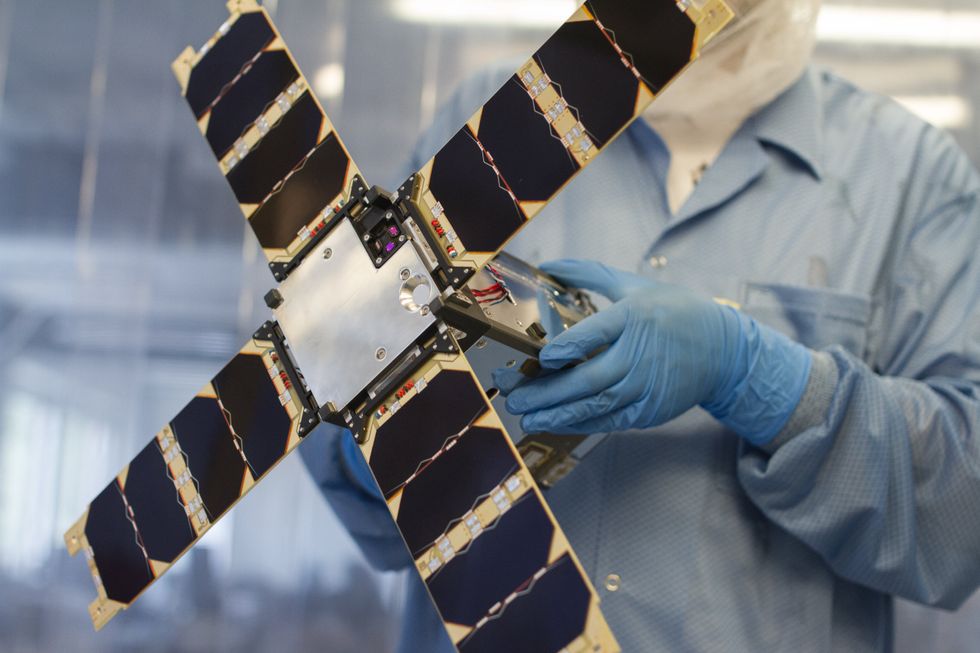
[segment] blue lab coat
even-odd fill
[[[811,70],[740,129],[676,215],[668,209],[665,188],[669,154],[660,138],[642,121],[637,121],[514,240],[507,250],[534,263],[567,256],[589,258],[737,302],[746,312],[812,348],[814,365],[804,397],[783,432],[764,449],[750,447],[698,408],[659,428],[614,434],[546,496],[601,596],[603,610],[624,651],[842,652],[887,651],[893,647],[893,596],[955,609],[980,585],[980,176],[949,135],[915,118],[888,99],[863,91],[828,73]],[[411,563],[383,503],[354,481],[337,445],[341,432],[322,430],[302,451],[323,492],[372,563],[387,570]],[[511,69],[491,69],[463,86],[419,143],[414,164],[422,164],[505,79]],[[416,575],[410,572],[401,647],[405,651],[451,651],[451,646]],[[620,578],[616,592],[605,587],[613,574]]]

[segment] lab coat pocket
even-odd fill
[[[868,331],[872,310],[872,303],[869,296],[830,289],[779,284],[749,282],[744,285],[742,310],[760,322],[778,330],[811,349],[819,350],[838,344],[858,357],[864,358],[868,344]]]

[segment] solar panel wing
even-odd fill
[[[586,650],[602,653],[620,650],[599,609],[599,599],[464,355],[456,348],[436,354],[408,373],[397,391],[384,398],[366,424],[359,444],[452,641],[461,653],[489,650],[505,651]]]
[[[200,130],[210,146],[277,279],[282,279],[289,264],[355,193],[364,189],[358,170],[274,24],[255,0],[233,0],[231,17],[200,50],[187,47],[172,66]]]
[[[161,430],[88,506],[83,516],[64,534],[69,553],[85,552],[98,595],[89,607],[90,615],[98,630],[120,610],[126,608],[182,555],[272,467],[292,450],[318,421],[299,385],[298,376],[275,324],[268,322],[196,396]]]
[[[705,46],[735,15],[724,0],[697,3],[672,0],[590,0],[584,3],[415,175],[402,186],[410,191],[428,238],[445,266],[479,269],[616,136],[652,102],[661,91],[691,63]]]

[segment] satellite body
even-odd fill
[[[367,185],[264,9],[253,0],[231,0],[230,17],[200,50],[187,48],[172,65],[182,91],[280,285],[265,296],[272,315],[234,357],[98,495],[64,537],[70,553],[85,552],[98,594],[89,611],[97,629],[132,602],[323,420],[349,429],[363,454],[452,640],[460,651],[619,651],[591,585],[541,492],[565,475],[597,439],[521,433],[519,422],[498,409],[489,370],[514,366],[530,377],[540,372],[535,355],[549,338],[595,311],[587,297],[501,251],[504,245],[662,91],[735,16],[724,0],[590,0],[584,3],[432,159],[391,193]]]

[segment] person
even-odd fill
[[[895,104],[810,65],[818,0],[763,0],[754,17],[711,50],[522,232],[507,250],[534,263],[562,259],[544,268],[564,281],[607,297],[611,305],[557,337],[541,353],[542,367],[557,369],[604,346],[606,350],[576,367],[519,383],[503,374],[497,380],[527,430],[611,434],[546,496],[600,595],[604,612],[624,651],[890,651],[893,647],[893,596],[953,610],[980,585],[980,318],[980,176],[947,134],[913,117]],[[412,563],[349,437],[323,433],[302,452],[326,496],[374,566],[399,570]],[[482,74],[461,88],[420,142],[412,170],[420,166],[511,73],[511,66]],[[402,651],[453,650],[416,574],[409,574]]]

